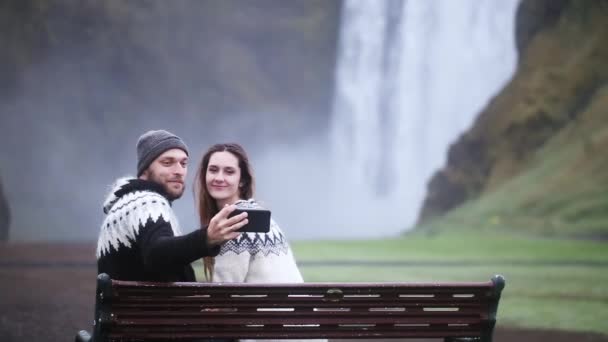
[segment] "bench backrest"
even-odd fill
[[[488,282],[472,283],[307,283],[300,284],[168,283],[135,282],[111,280],[105,273],[98,276],[94,341],[211,338],[293,339],[320,338],[447,338],[464,337],[477,338],[481,341],[491,341],[499,298],[505,283],[501,276],[496,276]]]

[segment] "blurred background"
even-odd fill
[[[136,138],[149,129],[166,129],[184,138],[192,152],[187,192],[174,204],[185,232],[198,228],[191,182],[203,152],[214,142],[240,142],[250,154],[257,180],[256,198],[269,208],[289,239],[306,281],[486,281],[496,272],[508,278],[499,313],[497,341],[608,341],[608,247],[608,0],[209,0],[0,0],[0,242],[0,316],[0,341],[72,339],[77,329],[89,328],[92,313],[95,271],[94,247],[102,217],[101,204],[115,178],[136,174]],[[586,335],[546,335],[547,331],[580,331]],[[519,327],[534,329],[523,334]]]
[[[101,216],[101,203],[115,177],[135,174],[135,144],[139,135],[150,129],[167,129],[183,137],[192,149],[189,186],[204,151],[211,143],[233,141],[243,144],[251,156],[258,182],[256,197],[272,210],[276,219],[292,239],[385,237],[395,235],[477,200],[459,219],[492,225],[515,223],[517,229],[549,230],[571,234],[604,235],[606,207],[606,132],[606,24],[605,1],[475,1],[323,1],[319,0],[195,1],[2,0],[1,5],[0,121],[1,238],[13,241],[95,240]],[[191,190],[175,205],[185,230],[198,228]]]

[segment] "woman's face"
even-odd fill
[[[211,197],[215,199],[220,209],[226,204],[230,204],[240,199],[239,196],[239,185],[241,177],[241,171],[239,167],[237,157],[231,153],[226,151],[212,153],[206,172],[206,184],[207,190]]]

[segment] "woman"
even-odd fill
[[[283,233],[275,221],[271,219],[270,229],[268,233],[243,233],[238,237],[223,244],[217,258],[204,258],[205,274],[208,281],[218,282],[285,283],[297,283],[303,281],[294,259],[291,249]],[[260,206],[253,200],[254,188],[254,177],[248,158],[244,150],[240,145],[233,143],[213,145],[204,155],[197,172],[195,187],[197,205],[202,225],[207,225],[213,216],[224,206],[241,201],[249,201],[248,205]]]

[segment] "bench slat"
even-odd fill
[[[326,317],[324,316],[334,317],[338,316],[343,317],[356,317],[367,316],[371,317],[382,316],[402,316],[406,317],[415,316],[421,317],[428,316],[436,317],[441,313],[451,317],[466,315],[475,315],[480,316],[478,310],[439,311],[406,310],[404,311],[294,311],[261,311],[242,311],[242,310],[231,312],[225,311],[209,310],[201,312],[193,311],[140,311],[132,309],[127,311],[119,310],[112,311],[114,315],[121,318],[134,317],[192,317],[196,318],[217,317],[244,317],[257,316],[261,317],[278,315],[282,317],[298,317],[302,318],[309,317]]]
[[[139,308],[143,309],[147,308],[154,309],[156,308],[163,309],[179,308],[187,310],[192,310],[210,308],[233,308],[237,303],[239,308],[247,309],[268,308],[297,308],[303,310],[341,308],[394,308],[401,307],[405,308],[426,307],[462,307],[479,308],[487,305],[490,301],[465,301],[461,300],[447,301],[434,301],[426,300],[406,302],[392,301],[376,301],[370,300],[355,302],[344,301],[338,302],[320,302],[322,301],[298,302],[288,301],[279,303],[268,301],[230,301],[202,303],[193,303],[181,301],[164,301],[160,302],[148,300],[136,301],[129,300],[115,305],[115,307],[120,309]]]
[[[305,339],[320,338],[392,338],[399,337],[403,338],[462,337],[476,338],[481,336],[482,328],[478,326],[449,328],[440,326],[417,326],[405,328],[384,329],[369,328],[359,329],[332,327],[306,328],[287,328],[280,326],[273,329],[269,326],[257,329],[253,328],[247,329],[232,328],[224,331],[214,328],[196,331],[183,331],[170,326],[167,331],[159,332],[124,330],[116,329],[109,335],[116,337],[122,341],[162,338],[184,339],[193,338],[262,338],[266,339],[289,338]]]
[[[186,332],[177,334],[173,332],[159,332],[153,333],[147,332],[143,332],[136,334],[125,334],[121,332],[112,333],[108,336],[117,340],[153,340],[209,338],[241,338],[264,339],[318,339],[323,338],[342,339],[347,338],[351,339],[376,338],[442,338],[447,336],[452,337],[469,337],[474,338],[482,336],[478,333],[479,328],[468,330],[457,329],[445,330],[436,329],[437,327],[430,326],[428,327],[416,327],[415,329],[407,330],[400,329],[398,330],[375,330],[371,329],[365,330],[342,329],[330,328],[326,330],[321,329],[311,330],[296,329],[288,331],[282,327],[276,328],[276,330],[264,330],[222,331],[214,330],[195,332]]]
[[[446,283],[441,286],[434,284],[427,286],[408,286],[412,284],[397,285],[389,287],[385,286],[365,287],[361,285],[338,284],[320,286],[307,284],[275,284],[246,286],[233,284],[221,284],[215,285],[202,283],[200,287],[180,286],[181,283],[167,283],[176,285],[171,287],[146,283],[140,289],[119,281],[113,284],[117,297],[122,294],[133,296],[138,294],[155,296],[180,295],[185,294],[207,296],[224,296],[239,293],[265,295],[273,297],[281,297],[291,295],[323,295],[330,289],[338,287],[344,294],[361,295],[381,294],[394,296],[400,292],[412,294],[422,294],[463,293],[481,293],[492,289],[491,283],[479,283],[475,285],[467,285]]]
[[[216,324],[229,325],[252,324],[319,324],[323,323],[328,324],[397,324],[420,323],[478,323],[482,320],[478,316],[470,314],[450,315],[439,315],[423,317],[410,315],[391,316],[371,315],[363,317],[361,316],[345,316],[341,315],[329,316],[289,316],[274,314],[275,315],[255,316],[248,315],[220,316],[210,316],[203,319],[194,317],[128,317],[118,316],[112,323],[116,325],[199,325]]]

